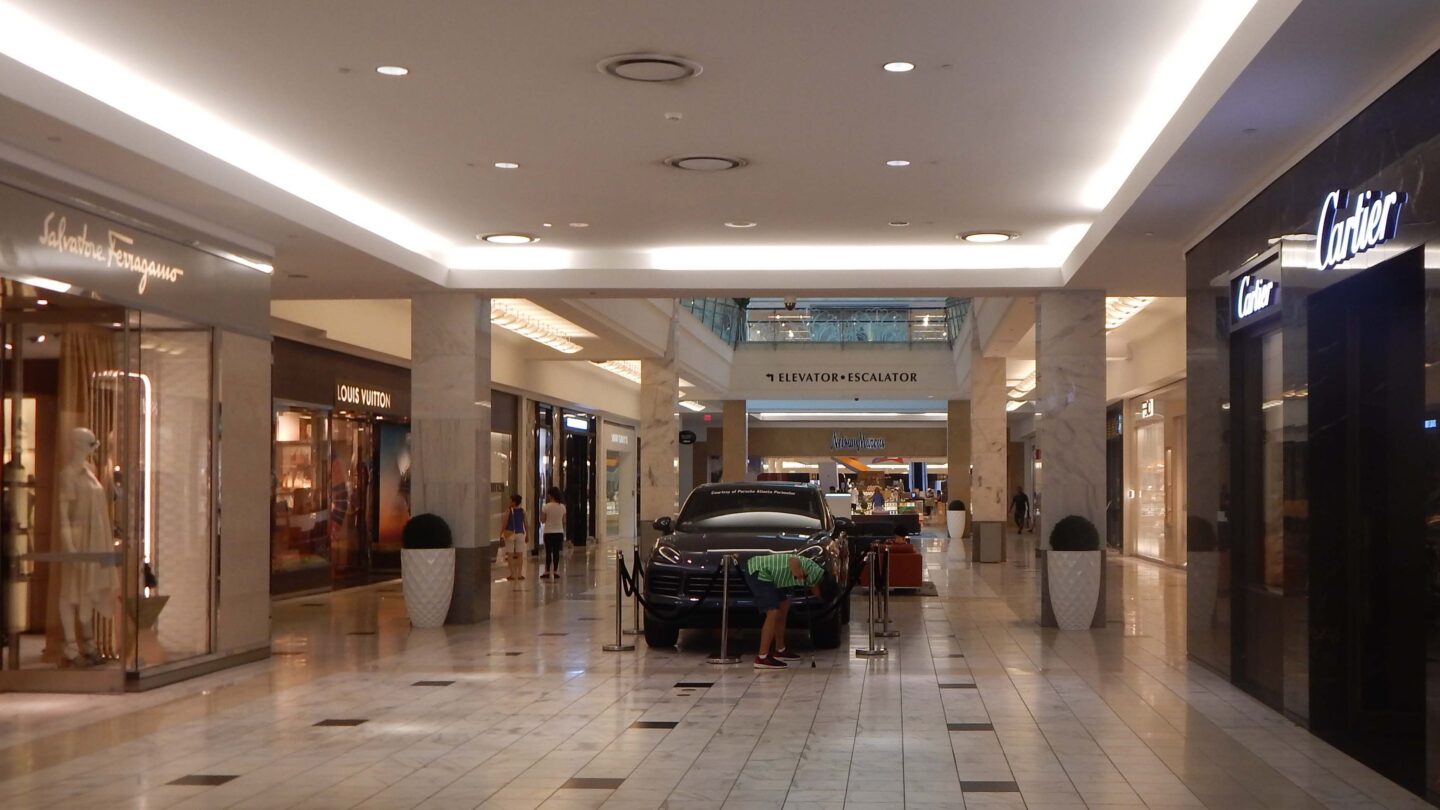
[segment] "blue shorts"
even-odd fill
[[[779,608],[782,601],[787,598],[775,584],[761,580],[742,565],[741,570],[754,599],[756,608],[763,614]]]

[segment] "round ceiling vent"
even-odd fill
[[[648,53],[632,53],[608,57],[597,64],[597,69],[606,74],[626,80],[651,83],[680,81],[700,74],[703,69],[698,63],[677,56]]]
[[[668,158],[664,160],[665,164],[671,167],[690,171],[709,172],[715,172],[736,169],[748,165],[748,161],[738,157],[715,155],[683,155]]]

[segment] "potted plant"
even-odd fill
[[[1099,602],[1104,562],[1099,533],[1093,523],[1079,515],[1070,515],[1057,522],[1049,536],[1050,549],[1045,554],[1047,595],[1057,626],[1063,630],[1088,629],[1094,622]]]
[[[431,628],[443,625],[449,609],[453,594],[455,570],[455,554],[451,530],[443,519],[433,513],[413,516],[405,525],[402,534],[402,580],[404,600],[412,626],[419,628]]]
[[[946,512],[946,524],[948,533],[952,540],[959,540],[964,534],[966,527],[967,513],[965,503],[959,499],[954,499],[949,501]]]

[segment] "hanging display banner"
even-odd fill
[[[0,184],[0,268],[16,280],[56,292],[92,293],[117,304],[167,313],[191,321],[226,327],[261,336],[269,336],[269,273],[43,197],[6,184]]]
[[[1316,232],[1316,246],[1319,270],[1328,270],[1396,237],[1401,209],[1408,200],[1408,195],[1402,192],[1364,191],[1354,199],[1354,209],[1344,216],[1351,201],[1351,193],[1343,188],[1329,193],[1323,201]]]

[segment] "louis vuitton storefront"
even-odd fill
[[[202,243],[204,238],[108,202],[91,202],[75,191],[0,165],[0,319],[5,343],[0,369],[3,404],[3,542],[0,569],[0,690],[103,691],[144,688],[265,656],[269,648],[265,515],[269,421],[268,265]]]
[[[1424,179],[1440,169],[1440,55],[1417,68],[1198,243],[1187,255],[1188,646],[1190,656],[1310,729],[1313,733],[1431,801],[1440,798],[1440,655],[1436,608],[1440,603],[1440,315],[1440,194]]]

